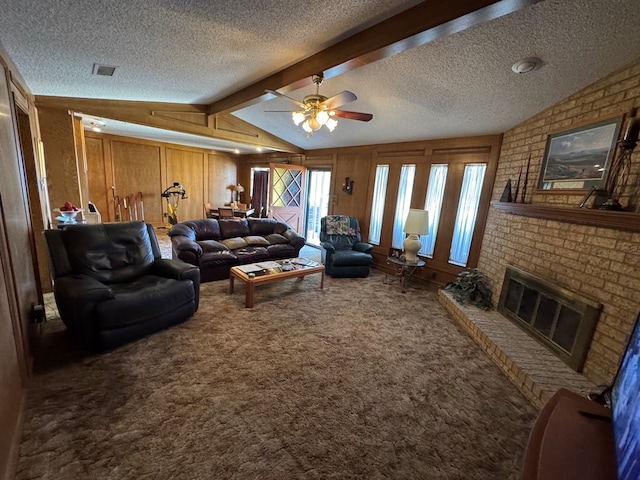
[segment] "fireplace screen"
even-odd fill
[[[581,372],[586,357],[600,312],[601,305],[514,267],[509,266],[506,271],[498,310],[504,315],[546,346],[576,371]]]

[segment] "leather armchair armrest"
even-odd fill
[[[335,246],[330,242],[321,242],[320,245],[321,245],[323,249],[327,250],[329,252],[334,252],[335,250]]]
[[[200,272],[200,268],[180,260],[164,259],[159,259],[154,262],[151,272],[152,275],[154,275],[181,280],[191,280],[193,284],[195,297],[195,306],[197,311],[199,304]]]
[[[306,240],[303,236],[292,230],[287,229],[282,235],[289,240],[290,244],[294,246],[298,251],[306,244]]]
[[[373,245],[363,242],[358,242],[353,245],[353,250],[354,250],[365,253],[370,253],[373,248]]]
[[[105,300],[114,299],[114,293],[111,288],[90,276],[78,274],[61,277],[55,280],[55,296],[70,302],[85,303],[90,302],[95,304]]]
[[[93,348],[96,338],[93,323],[93,314],[96,304],[115,298],[114,292],[110,287],[87,275],[74,274],[57,278],[54,284],[54,292],[57,306],[62,320],[78,339],[89,348]]]
[[[188,252],[192,253],[196,257],[200,257],[203,253],[202,248],[199,244],[187,237],[182,235],[176,235],[171,237],[173,249],[179,252]]]

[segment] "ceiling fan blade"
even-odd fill
[[[368,122],[373,118],[373,114],[365,113],[348,111],[340,110],[334,110],[334,116],[347,119]]]
[[[337,108],[345,104],[356,100],[357,96],[353,93],[348,91],[344,91],[340,93],[321,102],[321,105],[326,106],[330,110]]]
[[[294,103],[301,108],[304,108],[304,104],[301,102],[274,90],[265,90],[265,91],[274,95],[288,100],[289,101]]]

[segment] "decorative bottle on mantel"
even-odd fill
[[[509,203],[513,201],[511,186],[511,179],[508,179],[504,190],[501,197],[500,198],[500,202],[509,202]]]

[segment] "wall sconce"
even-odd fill
[[[353,193],[353,189],[354,181],[349,179],[349,177],[346,177],[344,182],[342,186],[342,190],[346,193],[350,195]]]

